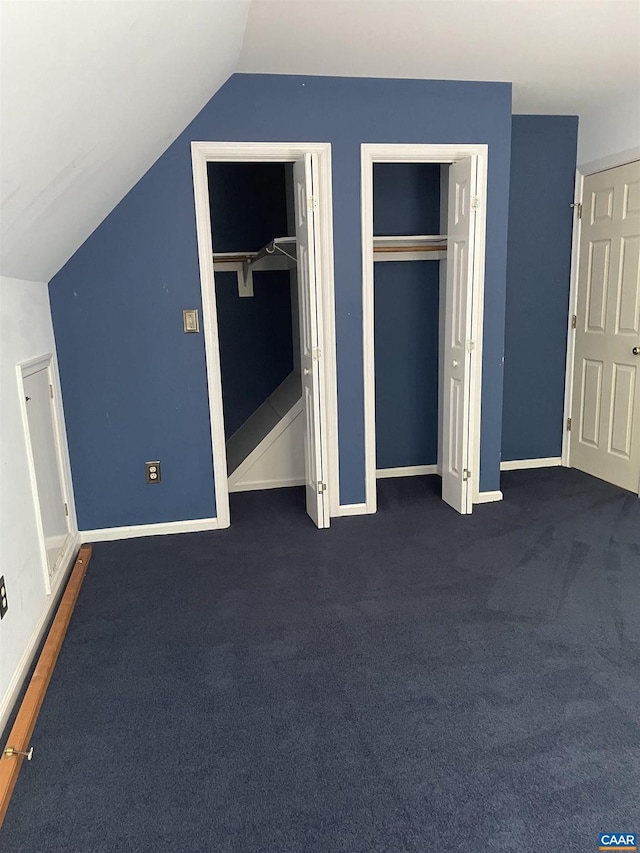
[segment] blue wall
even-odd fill
[[[578,119],[570,116],[513,116],[508,245],[502,459],[511,460],[561,456],[572,223],[571,203],[574,193]]]
[[[277,236],[288,236],[287,227],[286,169],[289,164],[277,163],[225,163],[207,163],[213,247],[216,252],[257,251]]]
[[[374,235],[389,236],[440,234],[440,166],[436,164],[414,164],[378,163],[373,166],[374,184]]]
[[[203,336],[182,333],[182,308],[200,306],[190,147],[191,140],[331,142],[332,148],[340,481],[340,500],[344,504],[364,502],[364,462],[360,200],[360,143],[365,142],[408,143],[489,143],[489,152],[481,468],[481,488],[498,489],[502,415],[502,379],[511,116],[511,84],[491,83],[253,75],[234,75],[83,245],[51,283],[50,289],[80,527],[85,528],[207,517],[215,514]],[[153,457],[164,461],[163,483],[153,487],[144,484],[142,462]],[[97,457],[107,478],[94,477]]]
[[[239,297],[237,277],[234,273],[216,273],[216,288],[225,427],[227,437],[231,436],[280,384],[293,369],[293,349],[290,276],[288,271],[254,272],[254,297]],[[208,171],[213,246],[217,252],[257,251],[277,236],[287,236],[287,205],[285,175],[287,164],[269,163],[209,163]]]
[[[254,297],[242,297],[238,295],[237,276],[233,273],[216,273],[216,288],[225,427],[227,439],[243,424],[293,370],[293,347],[290,280],[288,271],[254,272]]]
[[[376,464],[379,469],[433,464],[437,463],[438,415],[438,351],[439,261],[405,261],[401,262],[384,262],[375,264],[375,345],[376,389]]]
[[[378,469],[433,464],[437,463],[438,408],[439,262],[431,260],[414,262],[379,262],[374,265],[375,311],[376,463]],[[440,166],[432,164],[374,164],[374,235],[440,234]]]

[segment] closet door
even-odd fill
[[[475,158],[468,157],[452,164],[449,169],[446,294],[445,311],[445,334],[443,344],[444,373],[443,408],[442,498],[461,514],[472,512],[472,501],[469,478],[469,431],[470,389],[472,346],[470,340],[473,261],[474,212],[471,201],[475,190]]]
[[[327,457],[322,429],[323,373],[321,369],[321,356],[320,343],[322,336],[321,303],[318,284],[320,280],[317,254],[315,250],[316,238],[314,184],[313,175],[317,168],[315,154],[306,154],[304,160],[294,162],[295,211],[296,231],[302,385],[304,424],[304,435],[306,506],[308,514],[319,528],[329,527],[329,512],[324,463]]]

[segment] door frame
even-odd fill
[[[61,398],[57,363],[55,357],[51,352],[40,356],[22,361],[16,364],[17,385],[32,496],[34,505],[39,550],[46,594],[50,595],[59,580],[57,576],[76,544],[76,535],[78,531],[72,482]],[[61,490],[67,507],[67,536],[53,571],[50,576],[38,490],[36,470],[32,447],[24,385],[24,378],[46,369],[49,384],[52,389],[52,425]]]
[[[576,170],[573,208],[574,212],[572,233],[569,302],[567,320],[567,337],[564,402],[562,432],[562,449],[561,464],[565,467],[572,467],[570,462],[571,444],[571,432],[568,428],[568,419],[571,415],[573,399],[573,384],[575,365],[575,331],[572,327],[572,318],[577,311],[580,245],[582,220],[581,215],[584,191],[584,179],[589,176],[640,160],[640,147],[627,150],[620,153],[579,165]],[[637,492],[640,498],[640,482]]]
[[[322,278],[317,282],[322,308],[323,328],[320,393],[321,428],[324,432],[328,454],[325,463],[324,481],[327,488],[330,516],[336,515],[339,503],[337,409],[333,237],[331,143],[296,143],[195,141],[191,143],[195,211],[202,307],[202,324],[204,335],[217,520],[219,529],[230,526],[229,496],[216,296],[213,264],[207,162],[244,162],[287,163],[302,159],[306,153],[316,153],[318,166],[316,219],[318,239],[316,248],[319,258]]]
[[[473,280],[471,299],[471,339],[475,345],[471,353],[471,378],[470,391],[469,454],[472,475],[471,504],[485,502],[479,494],[482,370],[484,296],[488,144],[366,144],[361,144],[361,214],[363,281],[363,346],[364,392],[365,470],[365,500],[367,513],[375,513],[377,507],[376,480],[375,356],[373,228],[373,163],[419,163],[448,164],[465,157],[475,158],[477,166],[477,182],[475,195],[479,198],[474,228]]]

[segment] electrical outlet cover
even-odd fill
[[[156,461],[145,462],[145,468],[146,482],[153,484],[161,482],[161,466],[160,461],[156,460]]]
[[[6,615],[8,608],[8,603],[5,580],[3,575],[0,579],[0,619]]]

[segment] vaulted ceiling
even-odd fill
[[[238,0],[223,2],[158,2],[143,0],[11,0],[0,3],[2,123],[0,133],[2,178],[0,248],[1,275],[48,282],[235,70],[243,38],[249,3]]]
[[[633,124],[638,119],[639,85],[640,4],[633,0],[252,0],[4,0],[0,3],[2,115],[1,144],[1,273],[8,276],[45,281],[50,279],[235,70],[240,72],[513,81],[514,113],[576,113],[597,131],[603,116],[622,115]]]

